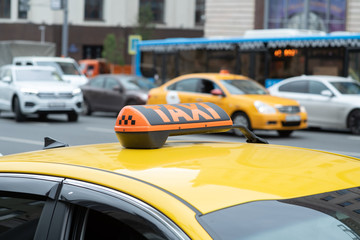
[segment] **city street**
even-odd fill
[[[80,116],[78,123],[67,122],[65,115],[50,115],[47,121],[41,121],[35,117],[21,123],[15,122],[12,113],[0,113],[0,153],[5,155],[24,152],[28,151],[41,150],[43,146],[43,141],[44,137],[51,137],[59,141],[69,144],[70,146],[111,142],[117,141],[113,128],[115,123],[116,114],[96,114],[92,116]],[[284,145],[309,148],[343,154],[360,158],[360,153],[359,149],[360,143],[360,136],[353,135],[346,131],[324,130],[303,130],[294,132],[290,138],[280,138],[275,131],[254,131],[257,135],[267,140],[271,144]],[[235,136],[228,133],[219,133],[221,134],[201,135],[194,135],[171,137],[168,139],[173,140],[224,141],[230,141],[245,142],[245,138]]]

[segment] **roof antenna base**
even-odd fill
[[[54,139],[49,137],[45,137],[44,140],[44,148],[43,148],[44,150],[48,149],[64,147],[68,147],[69,145],[65,143],[60,142]]]

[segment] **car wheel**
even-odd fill
[[[19,99],[17,98],[19,97],[15,97],[14,100],[14,107],[15,119],[17,122],[21,122],[25,120],[26,118],[26,116],[22,113]]]
[[[78,114],[76,112],[72,112],[67,114],[68,120],[70,122],[76,122],[78,119]]]
[[[233,124],[238,125],[242,125],[246,127],[250,130],[251,130],[251,123],[247,115],[243,112],[236,112],[238,113],[234,113],[232,117]],[[234,134],[238,136],[243,136],[242,132],[238,129],[233,129]]]
[[[289,137],[293,132],[293,130],[279,130],[277,131],[280,137]]]
[[[88,101],[84,99],[83,104],[82,112],[84,115],[88,115],[88,116],[92,114],[92,112],[91,107]]]
[[[352,134],[360,135],[360,110],[355,110],[351,112],[348,118],[348,126]]]

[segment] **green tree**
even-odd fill
[[[125,61],[124,60],[124,40],[122,37],[118,42],[115,35],[113,34],[108,34],[105,38],[103,46],[102,57],[106,59],[109,63],[124,65]]]
[[[147,40],[151,38],[155,27],[153,23],[154,19],[153,13],[151,7],[149,3],[146,4],[140,7],[139,11],[138,20],[138,25],[135,30],[135,33],[139,35],[141,35],[143,40]]]

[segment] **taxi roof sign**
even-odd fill
[[[224,132],[229,130],[234,127],[231,119],[225,111],[218,106],[212,103],[190,103],[186,104],[170,104],[148,105],[125,106],[118,115],[114,129],[118,139],[123,146],[127,148],[158,148],[164,145],[168,136],[202,133]],[[255,140],[251,140],[251,142],[262,142]],[[253,139],[255,135],[249,137]],[[245,131],[245,133],[250,130]]]

